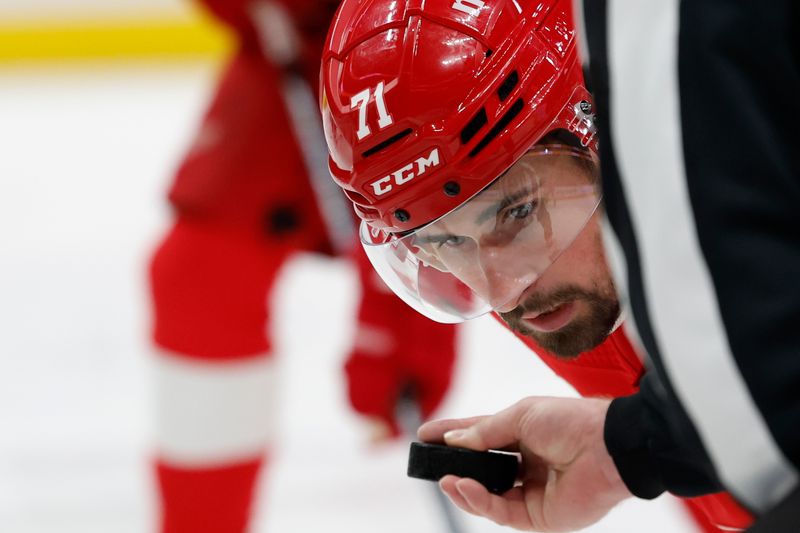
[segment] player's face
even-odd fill
[[[604,340],[614,326],[619,314],[618,300],[604,256],[597,211],[591,214],[596,201],[594,194],[597,179],[590,162],[571,153],[556,153],[543,156],[534,153],[520,161],[488,189],[453,213],[418,233],[415,243],[418,256],[428,264],[452,274],[490,304],[512,328],[530,337],[557,356],[572,357],[592,348]]]
[[[536,282],[523,291],[513,308],[498,314],[513,329],[532,338],[543,347],[556,355],[564,357],[574,357],[602,343],[612,330],[620,312],[615,288],[605,258],[599,222],[600,214],[595,213],[590,221],[571,245]]]

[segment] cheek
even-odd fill
[[[603,287],[610,283],[610,274],[606,263],[601,236],[598,223],[593,219],[584,229],[570,246],[551,267],[548,272],[548,284],[568,284],[587,289],[598,286]]]
[[[605,256],[603,243],[601,234],[597,231],[594,236],[593,243],[589,244],[586,250],[585,254],[587,258],[586,264],[587,272],[585,272],[586,280],[590,288],[596,292],[599,296],[609,299],[617,300],[617,296],[616,289],[611,271]]]

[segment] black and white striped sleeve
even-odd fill
[[[614,234],[610,239],[624,251],[626,270],[618,274],[653,369],[640,394],[613,402],[606,424],[606,442],[628,486],[640,496],[652,496],[666,489],[686,496],[726,488],[757,514],[770,509],[797,487],[800,458],[800,127],[796,102],[800,89],[800,6],[795,0],[582,0],[592,88],[595,94],[601,131],[601,155],[607,215]]]

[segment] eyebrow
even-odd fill
[[[416,236],[415,241],[421,244],[430,244],[440,242],[445,239],[451,234],[444,233],[436,234],[424,236]]]
[[[527,196],[531,194],[533,189],[529,186],[524,189],[522,189],[510,195],[506,196],[498,203],[490,206],[479,214],[476,219],[476,223],[481,224],[491,217],[495,216],[504,209],[509,206]]]
[[[501,201],[489,206],[477,216],[476,223],[481,224],[490,218],[497,215],[500,211],[531,194],[535,190],[532,186],[528,186],[510,195],[504,197]],[[442,232],[430,235],[416,235],[417,242],[425,244],[439,242],[447,238],[453,234]]]

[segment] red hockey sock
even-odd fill
[[[158,460],[156,466],[163,504],[161,520],[161,533],[243,533],[247,528],[254,488],[258,474],[264,460],[259,458],[214,468],[189,468],[172,466]]]
[[[247,530],[254,487],[263,461],[262,454],[274,440],[276,406],[274,395],[278,378],[270,349],[266,299],[285,255],[268,248],[256,236],[235,234],[198,221],[178,220],[159,248],[151,264],[151,283],[154,307],[154,341],[157,351],[154,361],[156,424],[156,471],[160,487],[161,533],[242,533]]]

